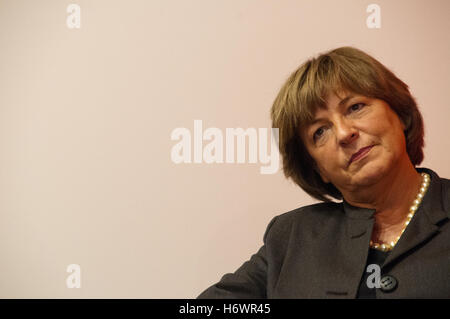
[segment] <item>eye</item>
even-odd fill
[[[314,132],[313,137],[314,141],[315,141],[322,136],[325,130],[324,127],[321,127],[319,128]]]
[[[362,103],[357,103],[355,104],[354,104],[349,107],[349,111],[353,112],[361,110],[364,106],[366,104]]]

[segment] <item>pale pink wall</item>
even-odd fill
[[[224,274],[235,270],[259,248],[267,224],[272,217],[313,201],[279,173],[271,175],[260,175],[260,164],[173,164],[169,153],[176,142],[170,139],[171,131],[182,126],[192,131],[195,119],[203,120],[203,128],[270,128],[269,109],[279,88],[290,73],[307,58],[329,49],[345,45],[356,46],[375,56],[409,85],[422,110],[426,125],[426,158],[423,166],[432,168],[444,177],[450,177],[449,98],[449,0],[383,0],[375,1],[345,0],[289,1],[261,0],[127,1],[85,0],[24,1],[0,1],[0,257],[0,297],[23,298],[111,298],[193,298]],[[66,266],[80,264],[82,288],[66,288]],[[66,8],[72,2],[81,7],[81,29],[68,29]],[[368,29],[366,8],[373,2],[381,7],[381,29]]]

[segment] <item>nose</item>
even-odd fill
[[[354,126],[352,121],[344,118],[339,120],[335,123],[335,132],[337,140],[337,141],[341,146],[345,146],[350,144],[356,140],[359,136],[359,132],[358,131]]]

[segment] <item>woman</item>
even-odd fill
[[[422,117],[407,85],[373,57],[353,47],[342,47],[308,60],[290,76],[275,99],[271,112],[273,127],[279,127],[279,145],[284,174],[321,203],[299,208],[276,217],[268,225],[264,238],[264,245],[233,274],[227,274],[216,284],[204,291],[198,298],[450,298],[450,180],[441,178],[433,170],[415,167],[423,161],[424,132]]]

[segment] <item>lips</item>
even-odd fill
[[[372,145],[370,146],[364,147],[362,148],[352,155],[349,161],[349,165],[353,162],[358,160],[365,156],[370,150],[374,145]]]

